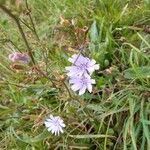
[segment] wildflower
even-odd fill
[[[79,91],[79,95],[80,95],[84,94],[87,89],[91,94],[92,90],[92,84],[95,84],[95,80],[90,78],[92,77],[91,76],[94,71],[99,69],[99,64],[96,64],[96,62],[93,58],[91,61],[88,57],[85,57],[81,54],[75,54],[70,58],[67,60],[72,63],[72,66],[69,66],[65,68],[69,77],[69,82],[71,85],[71,89],[74,91]]]
[[[13,62],[19,62],[28,63],[30,60],[29,56],[25,53],[15,52],[9,55],[9,59]]]
[[[81,54],[75,54],[73,55],[72,56],[72,57],[67,60],[75,65],[81,64],[79,63],[85,60],[85,57]]]
[[[84,74],[89,74],[91,75],[94,71],[99,69],[99,66],[94,59],[90,60],[89,58],[85,57],[80,54],[81,55],[75,55],[77,54],[73,55],[70,59],[69,57],[69,61],[73,63],[73,66],[66,67],[67,72],[68,71],[67,75],[70,77],[78,75],[81,76]]]
[[[63,129],[65,126],[64,122],[59,116],[55,116],[55,118],[53,115],[49,115],[51,116],[47,119],[46,120],[44,123],[45,123],[45,126],[49,129],[47,130],[52,132],[52,134],[59,135],[60,132],[63,133]]]
[[[79,89],[79,95],[81,95],[85,93],[86,89],[91,93],[92,91],[92,84],[95,84],[95,80],[94,79],[90,79],[92,78],[88,75],[82,75],[84,76],[80,76],[72,77],[70,78],[69,82],[71,85],[71,89],[74,91],[78,91]]]

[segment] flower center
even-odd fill
[[[55,126],[59,126],[59,122],[57,118],[56,120],[53,121],[55,122],[53,122]]]
[[[87,63],[83,63],[84,64],[81,64],[77,67],[81,70],[86,70],[87,68]]]
[[[86,77],[83,77],[81,80],[82,85],[86,85],[88,81]]]

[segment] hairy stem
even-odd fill
[[[29,12],[29,15],[28,13],[32,26],[33,30],[32,30],[34,33],[38,41],[39,40],[40,40],[36,30],[34,22],[30,13],[29,4],[28,6],[28,1],[26,0],[25,3],[26,3],[26,7]]]

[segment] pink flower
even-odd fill
[[[13,62],[20,62],[25,63],[29,63],[30,59],[28,55],[25,53],[15,52],[9,55],[9,59]]]

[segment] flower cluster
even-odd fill
[[[29,63],[30,59],[28,55],[25,53],[15,52],[9,55],[9,59],[13,62],[20,62],[25,63]]]
[[[59,116],[55,116],[55,118],[53,115],[49,115],[51,116],[47,119],[46,120],[44,123],[45,123],[45,126],[49,129],[47,130],[53,133],[51,134],[59,135],[61,131],[61,133],[63,133],[63,129],[65,126],[64,122]]]
[[[67,60],[72,63],[72,66],[66,67],[67,74],[69,78],[69,82],[71,85],[71,89],[74,91],[79,91],[79,95],[81,95],[85,93],[86,89],[91,93],[92,91],[92,84],[95,84],[95,80],[90,78],[92,77],[91,76],[94,71],[99,69],[99,66],[94,59],[90,60],[89,58],[85,57],[81,54],[75,54],[70,58]]]

